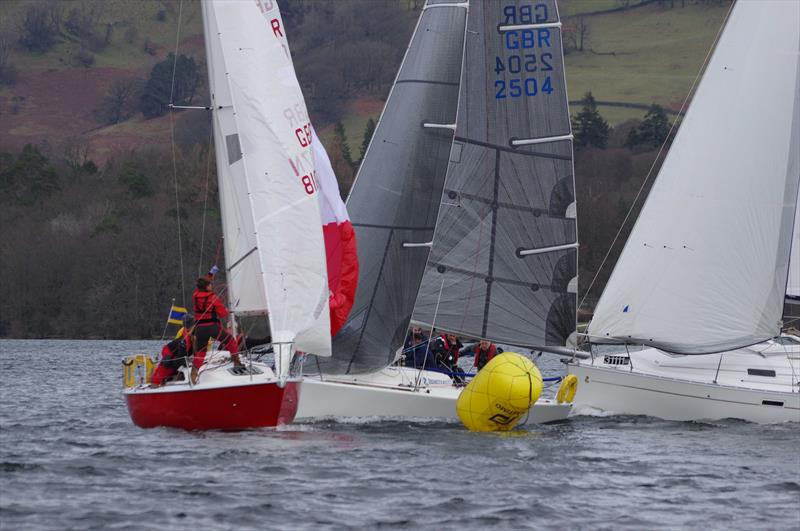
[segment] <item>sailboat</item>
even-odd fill
[[[189,429],[239,429],[272,426],[293,421],[297,409],[302,352],[323,356],[331,355],[331,335],[325,246],[312,149],[312,134],[303,97],[291,62],[280,13],[275,2],[231,2],[204,0],[202,5],[213,118],[213,129],[219,185],[229,306],[233,316],[266,319],[272,336],[275,364],[244,358],[244,367],[235,367],[226,351],[210,352],[195,384],[187,373],[183,379],[156,388],[144,383],[124,390],[132,422],[141,427],[168,426]]]
[[[687,113],[587,328],[590,352],[567,366],[580,382],[575,405],[623,414],[640,414],[675,420],[736,418],[762,423],[800,420],[800,338],[781,334],[781,317],[788,278],[798,278],[797,260],[789,274],[790,251],[798,249],[798,231],[792,227],[796,219],[800,173],[800,2],[778,0],[736,1]]]
[[[396,364],[411,322],[466,337],[481,338],[512,345],[563,345],[575,332],[577,241],[571,131],[564,74],[559,15],[555,1],[525,2],[427,0],[347,202],[359,243],[360,276],[353,311],[333,342],[333,357],[305,365],[316,372],[304,378],[298,419],[328,417],[457,418],[455,403],[461,391],[448,374]],[[530,423],[565,419],[572,405],[541,399],[530,411]]]

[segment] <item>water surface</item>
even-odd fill
[[[710,423],[672,422],[642,417],[576,416],[560,424],[527,427],[510,435],[472,434],[456,424],[423,421],[321,422],[236,433],[190,433],[172,429],[141,430],[131,424],[121,392],[121,359],[136,351],[158,352],[159,343],[126,341],[30,341],[0,340],[0,529],[231,529],[264,528],[287,529],[400,528],[445,529],[522,528],[635,529],[800,529],[800,423],[764,426],[737,421]],[[541,359],[545,377],[562,371],[558,361]]]

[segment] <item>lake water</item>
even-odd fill
[[[159,343],[126,341],[0,341],[0,529],[341,529],[345,528],[474,529],[572,528],[585,529],[800,529],[800,423],[764,426],[735,421],[711,423],[669,422],[643,417],[575,416],[565,423],[528,427],[508,435],[470,433],[457,424],[437,422],[321,422],[236,433],[191,433],[170,429],[141,430],[131,424],[121,392],[121,359],[135,351],[158,352]],[[559,374],[560,363],[549,359],[541,364],[545,377]]]

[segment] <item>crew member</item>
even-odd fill
[[[221,322],[228,316],[228,312],[213,290],[213,274],[217,271],[215,266],[208,275],[197,279],[195,289],[192,296],[195,321],[194,336],[195,349],[192,372],[192,380],[196,382],[197,372],[202,365],[205,357],[209,340],[213,338],[221,344],[230,354],[235,366],[242,366],[239,359],[237,342]]]
[[[441,369],[452,375],[455,384],[464,384],[464,371],[458,367],[458,361],[461,349],[463,345],[455,334],[441,334],[435,340],[431,342],[431,349],[434,353],[437,365]]]
[[[473,366],[477,368],[478,371],[482,369],[498,352],[497,348],[494,344],[487,340],[480,340],[478,344],[470,345],[462,354],[467,355],[470,353],[474,353],[474,359]]]
[[[173,377],[179,368],[188,364],[188,358],[191,354],[192,350],[192,345],[191,336],[186,328],[182,328],[178,337],[168,343],[162,348],[161,359],[151,377],[151,385],[157,387],[163,385],[167,379]]]

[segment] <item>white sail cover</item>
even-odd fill
[[[268,314],[273,340],[293,341],[296,349],[324,356],[331,354],[326,261],[311,147],[312,133],[304,101],[288,52],[282,20],[276,3],[270,0],[235,2],[205,0],[203,7],[211,96],[214,109],[213,127],[217,159],[229,296],[232,312],[239,314]]]
[[[680,129],[600,301],[588,331],[593,341],[611,340],[646,344],[677,353],[706,353],[723,351],[762,341],[779,334],[800,168],[800,94],[798,84],[800,49],[800,2],[780,0],[740,1],[736,3]]]

